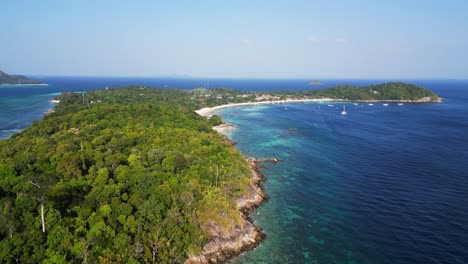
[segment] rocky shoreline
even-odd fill
[[[258,207],[261,203],[268,198],[263,188],[261,183],[266,180],[263,174],[259,171],[260,163],[265,162],[280,162],[276,158],[264,159],[249,158],[248,160],[252,167],[251,183],[246,193],[236,202],[242,219],[242,224],[237,224],[225,232],[215,224],[211,222],[210,235],[210,242],[205,245],[201,254],[196,256],[192,255],[185,261],[186,264],[205,263],[222,263],[226,262],[233,257],[237,256],[246,251],[252,250],[260,244],[266,237],[262,229],[253,223],[253,219],[249,216],[249,212]]]
[[[230,131],[236,130],[238,128],[237,126],[225,123],[215,126],[214,126],[211,128],[219,133],[224,134],[225,134]]]

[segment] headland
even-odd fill
[[[6,86],[15,85],[15,86],[19,85],[23,86],[38,85],[47,85],[39,81],[31,79],[23,75],[10,75],[2,71],[0,71],[0,85],[2,86]]]

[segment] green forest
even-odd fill
[[[209,120],[196,114],[194,110],[207,104],[202,100],[194,100],[194,92],[181,90],[157,89],[135,86],[82,93],[64,93],[60,97],[61,102],[55,108],[55,112],[47,115],[10,139],[0,141],[0,263],[155,263],[184,262],[189,253],[199,253],[208,239],[207,232],[210,221],[223,228],[228,228],[241,221],[235,202],[250,184],[251,166],[225,137],[213,131]]]
[[[289,91],[287,86],[280,91],[241,91],[225,88],[216,88],[208,90],[204,89],[196,89],[194,93],[194,97],[199,99],[205,105],[210,107],[221,104],[276,100],[297,99],[314,99],[327,98],[353,101],[363,101],[367,100],[384,101],[411,101],[436,102],[440,101],[438,95],[420,86],[398,82],[391,82],[373,85],[359,87],[348,85],[342,85],[334,87],[322,89],[316,89],[297,91]]]
[[[362,87],[356,87],[348,85],[343,85],[326,89],[302,91],[298,93],[302,96],[317,98],[323,97],[326,98],[350,100],[418,100],[427,97],[436,102],[439,98],[436,94],[422,87],[410,84],[398,82],[391,82],[377,85],[373,85]]]
[[[7,85],[26,84],[41,84],[41,82],[39,81],[33,80],[28,78],[28,77],[21,75],[10,75],[0,70],[0,85]]]

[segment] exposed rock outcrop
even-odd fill
[[[257,164],[264,162],[275,163],[281,162],[281,160],[277,158],[268,158],[264,159],[255,159],[254,164],[255,162],[255,166],[259,166]]]
[[[211,128],[219,133],[223,134],[229,131],[230,131],[234,130],[238,128],[237,126],[225,123],[224,123],[217,126],[214,126]]]
[[[249,161],[252,167],[251,185],[248,187],[248,191],[237,201],[237,205],[242,218],[242,223],[233,226],[228,231],[224,231],[214,223],[210,223],[210,242],[203,247],[203,253],[197,256],[190,255],[185,264],[204,263],[221,263],[225,262],[231,258],[240,254],[245,251],[253,249],[266,237],[261,228],[253,224],[253,220],[249,216],[249,212],[259,206],[267,197],[267,196],[260,183],[266,179],[258,170],[258,164],[271,159],[261,160],[251,158]]]

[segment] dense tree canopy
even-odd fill
[[[240,221],[235,202],[249,184],[250,170],[248,162],[220,135],[212,131],[209,121],[193,112],[201,103],[192,99],[193,93],[188,91],[155,89],[144,87],[129,87],[83,93],[65,93],[60,98],[61,102],[54,112],[8,140],[0,141],[0,263],[47,263],[80,262],[91,263],[183,262],[189,253],[197,253],[207,241],[207,229],[210,220],[226,228]],[[41,220],[41,205],[44,205],[44,221]]]
[[[353,101],[366,100],[389,101],[417,101],[425,98],[427,99],[422,101],[438,101],[439,97],[434,93],[422,87],[410,84],[398,82],[391,82],[375,85],[357,87],[349,85],[342,85],[324,89],[320,89],[297,91],[289,91],[285,90],[279,91],[241,91],[224,88],[204,89],[197,89],[193,94],[193,98],[198,99],[197,102],[204,106],[210,107],[221,104],[275,100],[298,99],[314,99],[327,98]],[[288,87],[284,87],[286,90]]]
[[[20,75],[10,75],[0,70],[0,85],[6,84],[8,85],[13,84],[11,85],[22,84],[41,84],[41,82],[27,78],[26,76]]]
[[[431,98],[433,100],[437,100],[438,96],[434,93],[428,90],[418,86],[399,82],[393,82],[376,85],[372,85],[364,87],[356,87],[348,85],[343,85],[327,89],[313,90],[298,92],[302,95],[314,97],[323,97],[336,99],[357,100],[419,100],[425,97]]]

